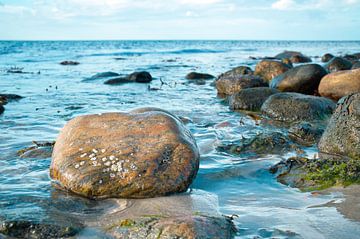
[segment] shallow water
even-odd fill
[[[16,155],[16,151],[30,145],[33,140],[55,140],[59,130],[68,120],[78,115],[116,111],[125,111],[144,106],[160,107],[192,120],[188,125],[195,137],[201,152],[201,168],[191,188],[204,191],[218,198],[220,212],[227,215],[236,214],[235,223],[239,229],[238,238],[274,238],[357,238],[360,233],[360,226],[359,222],[349,220],[338,212],[335,207],[321,206],[332,200],[342,200],[342,195],[335,193],[323,196],[306,193],[279,184],[268,171],[269,166],[290,155],[267,155],[259,157],[235,156],[216,151],[216,146],[222,142],[253,136],[258,132],[267,131],[285,131],[263,123],[258,126],[250,117],[238,112],[231,112],[221,98],[216,97],[216,91],[209,82],[205,85],[188,84],[184,76],[192,70],[217,75],[238,65],[250,65],[253,69],[257,61],[249,59],[249,56],[272,56],[284,50],[298,50],[313,57],[329,52],[336,54],[354,53],[360,51],[360,42],[304,42],[250,41],[129,41],[63,42],[54,42],[0,42],[0,92],[18,94],[27,97],[17,102],[12,102],[5,106],[6,110],[0,117],[0,219],[13,220],[17,219],[63,223],[94,217],[114,207],[112,201],[96,202],[70,195],[55,189],[51,186],[48,169],[51,159],[21,159]],[[156,91],[148,91],[148,84],[130,84],[117,86],[103,85],[103,79],[84,82],[85,78],[104,71],[114,71],[124,75],[139,70],[147,70],[156,78],[149,86],[160,88],[160,77],[166,84]],[[77,66],[64,66],[57,64],[64,60],[74,60],[82,63]],[[13,66],[22,67],[25,74],[14,74],[5,71]],[[307,155],[312,156],[316,151],[316,147],[304,148]],[[319,62],[320,58],[313,58],[314,62]]]

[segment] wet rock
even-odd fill
[[[360,67],[360,61],[359,61],[355,63],[354,63],[351,69],[359,69]]]
[[[285,64],[291,68],[293,68],[293,65],[290,59],[286,58],[282,59],[281,62]]]
[[[287,58],[293,63],[306,63],[311,62],[311,59],[308,57],[304,55],[300,52],[292,51],[284,51],[284,52],[279,54],[275,56],[276,59],[280,59],[281,60]]]
[[[133,81],[131,81],[126,77],[119,77],[117,78],[113,78],[105,81],[104,84],[113,85],[118,85],[127,83],[131,83]]]
[[[99,79],[111,77],[121,76],[117,73],[113,72],[100,72],[102,73],[98,73],[90,77],[85,79],[87,81],[89,81]]]
[[[256,111],[260,110],[261,107],[268,97],[276,93],[280,93],[276,89],[272,89],[268,87],[258,87],[254,88],[250,88],[244,89],[237,93],[229,97],[229,101],[230,109],[235,110],[243,110]]]
[[[310,146],[316,144],[317,144],[321,137],[324,130],[321,126],[309,123],[310,122],[302,122],[299,124],[294,125],[289,129],[288,133],[290,139],[299,144],[306,146]]]
[[[329,73],[334,72],[346,70],[350,70],[352,66],[352,63],[349,61],[343,58],[339,57],[333,57],[328,63],[324,65],[324,67]]]
[[[62,65],[78,65],[81,63],[74,61],[64,61],[59,63]]]
[[[341,99],[338,103],[338,105],[333,115],[330,120],[328,125],[319,143],[318,147],[320,152],[331,155],[336,155],[356,159],[360,159],[360,93],[352,94],[348,96]]]
[[[186,79],[191,80],[204,80],[212,79],[216,78],[212,75],[204,73],[192,72],[186,75]]]
[[[22,96],[14,94],[0,94],[0,105],[4,105],[8,103],[9,102],[13,101],[17,101],[23,98]]]
[[[324,68],[317,64],[309,64],[307,65],[303,65],[295,67],[276,77],[270,82],[270,87],[277,89],[284,92],[296,92],[306,94],[313,94],[318,88],[319,84],[321,80],[327,73]]]
[[[319,94],[324,97],[330,98],[336,101],[343,97],[353,93],[360,92],[360,69],[356,69],[354,70],[342,71],[329,74],[324,77],[321,81],[319,85]]]
[[[243,138],[239,140],[227,143],[227,142],[220,145],[217,148],[218,151],[236,155],[245,154],[265,155],[272,154],[282,154],[290,151],[295,149],[296,151],[296,146],[290,142],[290,141],[286,136],[281,133],[277,132],[264,132],[250,138]]]
[[[1,114],[5,111],[5,107],[4,109],[3,105],[0,104],[0,114]]]
[[[360,53],[355,53],[357,54],[348,54],[342,57],[344,58],[344,59],[349,61],[349,62],[353,63],[359,60],[360,60]]]
[[[280,121],[307,121],[320,120],[328,118],[332,113],[335,107],[335,103],[327,98],[305,95],[297,93],[279,93],[271,96],[265,101],[261,108],[261,112],[272,119]]]
[[[50,158],[52,154],[53,147],[55,143],[56,142],[47,142],[33,141],[33,143],[34,145],[18,151],[17,154],[22,158],[37,158],[39,159]]]
[[[144,198],[160,196],[185,191],[192,182],[197,173],[199,165],[199,152],[195,141],[189,130],[185,128],[180,119],[168,112],[157,108],[142,108],[128,113],[109,113],[98,115],[89,115],[77,117],[67,123],[61,132],[54,147],[50,172],[51,177],[56,180],[66,189],[78,194],[92,198],[116,197],[125,198]]]
[[[137,72],[131,73],[128,77],[129,80],[132,81],[140,83],[148,83],[152,81],[152,77],[150,73],[145,71],[140,71],[142,72]]]
[[[265,80],[269,82],[274,78],[284,73],[290,69],[292,68],[288,65],[282,62],[270,60],[262,60],[264,61],[260,61],[256,66],[254,74],[259,76],[263,78]]]
[[[327,63],[328,62],[335,57],[335,56],[329,53],[327,53],[323,55],[321,59],[322,62]]]
[[[1,234],[7,236],[11,238],[31,238],[35,239],[50,238],[69,238],[74,236],[80,232],[81,228],[76,228],[69,226],[62,226],[49,224],[45,224],[35,223],[28,221],[5,221],[0,224],[0,238]]]
[[[220,75],[219,78],[221,77],[230,76],[236,76],[234,77],[241,75],[249,75],[253,74],[253,72],[251,68],[247,66],[240,66],[236,67]]]
[[[261,78],[257,76],[249,75],[227,76],[226,75],[218,78],[215,83],[217,90],[219,95],[231,95],[236,93],[242,90],[243,89],[256,87],[267,86],[269,85]]]

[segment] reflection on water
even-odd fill
[[[245,114],[230,112],[223,100],[216,97],[216,91],[209,81],[204,85],[188,84],[184,76],[192,70],[217,75],[243,63],[253,68],[257,62],[248,56],[272,56],[284,50],[298,50],[310,56],[320,56],[324,53],[350,53],[360,50],[360,42],[310,42],[212,41],[118,41],[99,42],[0,42],[0,93],[14,93],[27,97],[17,102],[8,103],[4,114],[0,116],[0,218],[8,220],[29,220],[37,222],[51,222],[67,225],[81,225],[85,227],[80,237],[86,238],[96,235],[101,215],[109,221],[113,217],[141,214],[145,211],[167,213],[189,212],[199,210],[210,213],[237,214],[235,221],[239,229],[239,238],[319,238],[356,238],[360,233],[359,223],[345,218],[332,206],[319,206],[341,196],[337,194],[313,195],[280,185],[266,170],[271,165],[295,152],[284,155],[263,155],[259,158],[250,158],[246,155],[234,156],[215,150],[220,143],[238,140],[242,137],[251,137],[260,131],[287,132],[284,128],[268,125],[265,121],[259,124]],[[187,125],[196,137],[201,153],[201,167],[198,175],[192,186],[194,190],[184,195],[167,198],[144,200],[118,200],[92,201],[52,188],[48,174],[50,159],[23,159],[16,156],[16,151],[30,145],[33,140],[55,140],[59,129],[70,119],[78,115],[114,111],[126,111],[143,106],[161,107],[192,121]],[[148,70],[156,79],[150,84],[150,88],[160,88],[160,90],[149,90],[148,85],[132,84],[117,86],[103,85],[103,78],[86,82],[82,80],[100,72],[113,71],[123,75],[137,70]],[[28,74],[10,74],[5,70],[14,66],[23,67]],[[76,60],[82,64],[76,66],[62,66],[57,63],[64,60]],[[305,149],[307,155],[316,153],[315,147]],[[164,203],[174,206],[164,208]],[[166,84],[161,86],[160,77]]]

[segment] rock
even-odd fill
[[[63,65],[78,65],[81,63],[74,61],[64,61],[59,64]]]
[[[306,94],[314,94],[318,87],[321,80],[327,73],[324,68],[317,64],[310,64],[306,65],[303,65],[295,67],[276,77],[270,82],[270,87],[277,89],[284,92],[296,92]]]
[[[333,115],[330,120],[328,125],[318,145],[319,151],[326,154],[332,155],[336,155],[360,160],[360,93],[356,93],[343,98],[339,101],[336,109]]]
[[[98,73],[90,77],[85,79],[87,81],[88,81],[104,78],[112,77],[121,76],[117,73],[113,72],[100,72],[102,73]]]
[[[292,51],[284,51],[284,52],[279,54],[275,56],[276,59],[280,59],[281,60],[287,58],[293,63],[306,63],[311,62],[311,59],[308,57],[304,55],[300,52]]]
[[[329,74],[322,79],[319,85],[319,94],[324,97],[330,98],[336,101],[343,97],[353,93],[360,92],[360,69],[356,69],[354,70],[342,71]]]
[[[281,62],[285,64],[291,68],[293,68],[293,65],[290,59],[286,58],[282,59]]]
[[[192,72],[186,75],[186,79],[191,80],[204,80],[216,78],[214,76],[209,74],[203,73]]]
[[[13,101],[17,101],[23,98],[22,96],[14,94],[0,94],[0,105],[4,105],[8,103],[9,102]]]
[[[22,158],[36,158],[41,159],[50,158],[52,154],[53,147],[55,143],[56,142],[41,142],[33,141],[33,143],[34,145],[18,151],[17,154]]]
[[[335,56],[329,53],[326,53],[326,54],[322,56],[321,61],[325,63],[329,62],[329,61],[335,57]]]
[[[360,59],[359,56],[360,55],[354,54],[348,54],[344,56],[343,55],[343,59],[344,59],[352,63],[352,64]]]
[[[45,238],[68,238],[73,237],[80,232],[81,228],[75,228],[71,226],[67,226],[65,227],[57,225],[49,224],[43,224],[35,223],[28,221],[5,221],[0,224],[0,238],[2,238],[1,235],[9,236],[11,238],[40,238],[38,239]]]
[[[132,81],[140,83],[148,83],[152,81],[152,77],[150,73],[145,71],[140,71],[142,72],[137,72],[131,73],[128,77],[130,81]]]
[[[5,107],[4,109],[3,105],[0,104],[0,114],[1,114],[5,111]]]
[[[279,92],[275,89],[272,89],[268,87],[257,87],[255,88],[250,88],[244,89],[237,93],[229,97],[229,101],[230,109],[233,110],[243,110],[256,111],[260,110],[261,107],[268,97]]]
[[[236,93],[242,90],[243,89],[256,87],[267,86],[268,84],[261,78],[257,76],[249,75],[240,75],[236,77],[234,76],[222,76],[217,79],[215,83],[218,93],[218,94],[223,95],[231,95]]]
[[[116,85],[128,83],[129,83],[133,82],[131,81],[126,77],[119,77],[117,78],[113,78],[105,81],[104,84],[112,85]]]
[[[315,144],[317,144],[321,137],[324,130],[323,128],[308,122],[302,122],[299,124],[294,125],[289,129],[288,134],[290,139],[299,144],[306,146],[311,146]]]
[[[359,61],[355,63],[354,63],[351,69],[359,69],[360,67],[360,61]]]
[[[246,66],[240,66],[236,67],[220,75],[219,78],[221,77],[230,76],[248,75],[252,75],[253,73],[252,69],[250,67]]]
[[[291,151],[292,149],[296,149],[295,145],[291,143],[287,137],[281,133],[277,132],[266,132],[255,135],[255,136],[250,138],[246,138],[228,143],[226,142],[218,146],[217,149],[218,151],[236,155],[245,154],[249,156],[248,154],[255,154],[255,156],[261,155],[276,154],[282,154]]]
[[[264,61],[260,61],[256,66],[254,74],[259,76],[263,78],[265,80],[269,82],[275,77],[284,73],[290,69],[292,68],[288,65],[282,62],[271,60],[262,60]]]
[[[335,107],[335,103],[327,98],[305,95],[297,93],[278,93],[269,97],[264,103],[261,108],[261,112],[272,119],[280,121],[307,121],[320,120],[328,118],[332,113]]]
[[[328,63],[324,65],[324,67],[329,73],[334,72],[346,70],[350,70],[352,66],[352,63],[349,61],[343,58],[337,57],[333,57]]]
[[[143,108],[127,113],[109,113],[98,115],[89,115],[77,117],[67,123],[61,132],[54,147],[50,172],[51,178],[58,181],[64,188],[78,194],[91,198],[117,197],[122,198],[144,198],[161,196],[186,191],[196,175],[199,167],[199,152],[195,141],[189,130],[185,128],[180,119],[168,112],[157,108]]]

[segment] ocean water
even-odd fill
[[[236,214],[235,223],[239,230],[237,238],[357,238],[360,233],[360,224],[345,217],[333,207],[325,206],[326,202],[344,200],[342,194],[314,195],[281,185],[268,171],[269,167],[284,158],[291,156],[294,152],[283,155],[263,155],[259,157],[235,156],[216,151],[216,145],[243,137],[254,137],[257,133],[267,131],[281,131],[286,132],[286,128],[277,128],[264,123],[258,124],[242,112],[231,112],[221,98],[217,97],[216,90],[209,82],[204,85],[189,84],[184,76],[192,70],[217,75],[239,65],[247,65],[254,68],[257,62],[248,57],[272,56],[285,50],[296,50],[312,57],[314,62],[321,63],[318,57],[325,53],[342,54],[360,52],[360,42],[299,42],[275,41],[69,41],[19,42],[15,41],[0,41],[0,93],[13,93],[26,97],[19,101],[5,105],[6,111],[0,117],[0,220],[28,220],[38,222],[54,222],[60,224],[68,219],[70,215],[74,218],[96,217],[100,209],[111,205],[106,202],[96,202],[78,197],[52,188],[49,176],[50,159],[24,159],[17,156],[17,150],[30,146],[32,141],[54,141],[59,131],[67,121],[78,115],[129,110],[145,106],[160,107],[193,121],[187,125],[195,136],[201,153],[201,167],[191,189],[207,192],[217,198],[220,212],[226,215]],[[130,84],[114,86],[103,84],[103,79],[89,81],[83,80],[99,72],[112,71],[125,74],[141,70],[149,71],[155,79],[151,84]],[[75,60],[82,64],[75,66],[63,66],[58,63],[65,60]],[[7,73],[8,69],[15,66],[23,68],[24,74]],[[317,152],[316,147],[304,148],[310,158]],[[148,86],[162,89],[153,91]],[[160,79],[167,84],[161,86]]]

